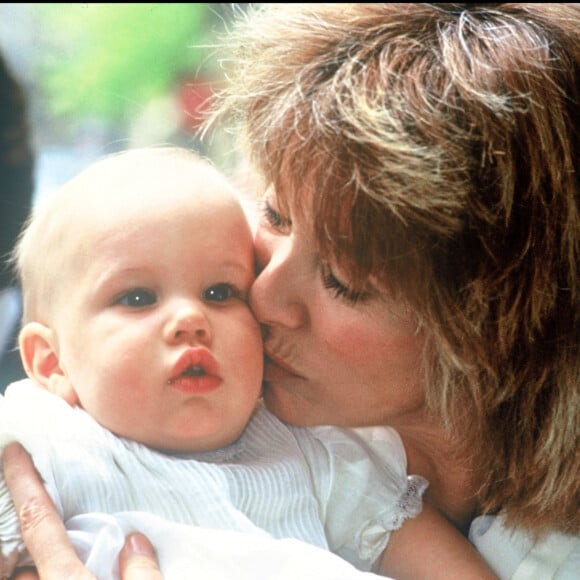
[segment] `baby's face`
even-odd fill
[[[81,406],[103,425],[118,435],[161,449],[175,451],[204,451],[232,443],[245,427],[260,395],[263,359],[260,329],[246,301],[254,276],[254,259],[251,233],[241,207],[228,191],[200,174],[200,168],[188,175],[185,170],[164,175],[160,167],[160,180],[151,179],[152,169],[130,174],[118,197],[107,195],[109,206],[104,214],[94,207],[77,227],[78,239],[73,238],[74,269],[63,272],[62,316],[55,319],[60,365]]]

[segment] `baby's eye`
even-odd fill
[[[157,297],[155,293],[149,290],[141,288],[136,288],[128,291],[123,294],[114,303],[136,309],[151,306],[157,302]]]
[[[239,293],[237,291],[233,286],[227,283],[219,283],[208,288],[203,292],[202,296],[204,300],[212,302],[223,302],[227,300],[238,296]]]

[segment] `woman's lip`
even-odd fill
[[[303,378],[294,369],[282,360],[265,350],[265,380],[268,380],[268,367],[272,367],[274,365],[286,373],[298,377]]]

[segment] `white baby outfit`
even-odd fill
[[[31,453],[49,492],[63,518],[76,549],[86,563],[95,562],[97,576],[111,579],[116,572],[97,569],[105,559],[115,568],[117,552],[130,528],[159,536],[159,529],[165,530],[157,542],[166,542],[174,552],[180,544],[179,531],[190,527],[188,534],[199,534],[191,525],[205,530],[204,538],[215,537],[216,530],[231,530],[260,537],[270,555],[274,539],[293,538],[281,544],[293,547],[285,553],[289,567],[305,566],[316,576],[316,563],[309,562],[306,554],[323,550],[294,548],[295,539],[338,554],[360,570],[370,570],[389,540],[390,532],[399,528],[405,519],[421,512],[421,497],[428,482],[419,476],[407,476],[405,451],[396,431],[386,428],[347,430],[329,427],[307,429],[286,426],[260,405],[240,440],[225,448],[210,452],[171,456],[109,433],[80,408],[74,408],[27,380],[10,385],[0,403],[1,447],[11,440],[20,440]],[[23,550],[14,509],[2,478],[0,485],[0,537],[3,567],[0,576],[8,574]],[[296,569],[284,576],[279,565],[276,574],[271,569],[263,578],[291,578]],[[355,578],[344,570],[326,578]],[[154,541],[163,566],[164,548]],[[240,563],[232,577],[245,577]],[[195,578],[201,572],[199,561],[191,574]],[[176,524],[159,525],[158,516]],[[240,535],[233,534],[232,546],[237,546]],[[176,566],[177,558],[173,555],[165,558]],[[228,561],[227,551],[222,551],[223,565]],[[256,570],[247,577],[260,578]],[[172,576],[164,569],[166,579]]]

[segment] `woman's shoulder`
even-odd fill
[[[480,516],[473,521],[470,529],[469,538],[488,563],[501,579],[524,580],[535,578],[550,578],[554,580],[577,580],[580,567],[580,536],[554,532],[547,534],[536,540],[524,530],[506,527],[504,516]]]

